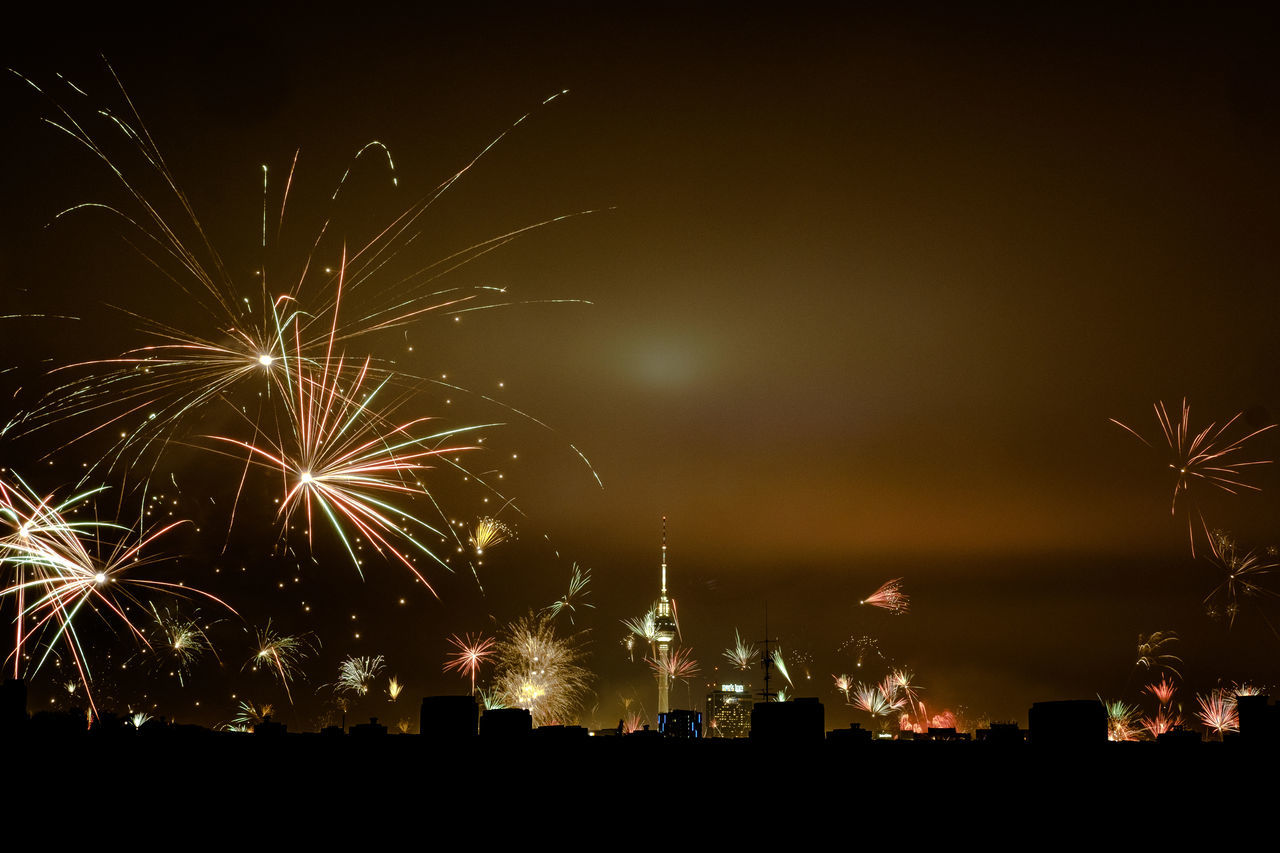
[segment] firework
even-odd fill
[[[891,692],[886,692],[886,684],[872,684],[856,683],[852,689],[852,699],[849,703],[855,708],[863,711],[874,717],[886,716],[901,709],[903,701],[898,697],[893,696]]]
[[[785,679],[790,686],[794,688],[794,685],[790,676],[785,662],[782,656],[782,650],[778,646],[771,654],[772,664]]]
[[[865,635],[850,635],[836,650],[842,652],[848,650],[852,651],[855,659],[855,666],[861,668],[865,659],[872,656],[878,657],[881,661],[885,660],[885,656],[875,638]]]
[[[154,719],[151,715],[144,712],[135,712],[129,716],[128,721],[135,730],[141,729],[148,721]]]
[[[1207,695],[1197,695],[1197,702],[1200,708],[1197,717],[1206,728],[1215,733],[1221,738],[1228,731],[1239,731],[1239,723],[1237,707],[1235,699],[1228,691],[1215,690]]]
[[[627,628],[632,642],[626,644],[629,652],[633,651],[635,639],[642,639],[649,645],[651,655],[656,655],[656,641],[657,637],[656,618],[656,610],[652,606],[643,616],[626,620],[622,620],[622,624]],[[632,654],[632,658],[634,662],[634,655]]]
[[[1180,419],[1174,421],[1162,401],[1153,406],[1161,431],[1167,467],[1175,473],[1170,514],[1177,515],[1179,497],[1193,496],[1192,485],[1203,484],[1233,494],[1241,490],[1258,491],[1258,487],[1246,482],[1244,478],[1253,467],[1268,464],[1269,460],[1240,459],[1245,443],[1274,427],[1269,425],[1235,438],[1230,435],[1233,426],[1244,414],[1238,413],[1220,426],[1213,422],[1198,433],[1192,433],[1189,406],[1185,397],[1182,402]],[[1193,557],[1195,552],[1195,534],[1193,517],[1200,519],[1200,526],[1204,527],[1203,518],[1194,507],[1187,514],[1188,535]],[[1130,427],[1114,418],[1111,421],[1151,448],[1156,446]]]
[[[374,681],[384,668],[384,659],[382,655],[371,657],[363,657],[349,656],[340,663],[338,681],[334,684],[335,691],[362,696],[367,695]]]
[[[587,569],[584,573],[574,562],[567,592],[563,596],[543,610],[554,618],[562,612],[569,613],[570,624],[574,624],[574,613],[577,607],[594,608],[594,605],[585,601],[590,595],[589,585],[591,580],[591,570]]]
[[[842,674],[837,676],[833,675],[835,689],[843,695],[846,703],[850,703],[850,692],[853,688],[853,683],[847,675]]]
[[[1137,643],[1135,667],[1139,666],[1149,670],[1158,671],[1165,668],[1176,676],[1182,676],[1172,663],[1181,663],[1181,658],[1171,653],[1163,651],[1164,646],[1179,639],[1174,631],[1155,632],[1147,635],[1140,635]]]
[[[198,609],[193,617],[185,617],[175,609],[166,608],[157,609],[153,602],[151,609],[155,620],[152,628],[150,645],[158,664],[169,667],[181,685],[185,686],[185,680],[195,663],[207,652],[215,652],[204,627],[200,626]]]
[[[167,559],[148,550],[161,537],[186,522],[178,521],[146,533],[140,521],[135,530],[112,524],[76,525],[54,515],[48,501],[36,501],[34,513],[13,512],[15,493],[23,510],[32,506],[20,492],[6,486],[1,497],[7,519],[18,522],[17,532],[0,540],[0,564],[14,567],[15,582],[0,591],[0,597],[13,596],[20,604],[18,621],[35,620],[28,634],[52,633],[36,666],[36,672],[59,642],[65,647],[76,668],[93,713],[97,715],[90,684],[91,675],[75,625],[75,618],[84,610],[116,618],[141,645],[150,646],[148,636],[127,616],[132,606],[145,609],[134,590],[185,596],[197,594],[232,609],[214,596],[179,583],[136,578],[134,572]],[[25,634],[19,627],[13,654],[18,659]],[[121,534],[109,543],[104,537],[109,530]]]
[[[478,520],[471,535],[470,541],[477,556],[483,555],[486,549],[491,549],[513,537],[513,531],[507,524],[491,517],[483,517]]]
[[[466,634],[464,639],[454,635],[448,639],[457,651],[451,656],[446,658],[443,672],[455,671],[469,676],[471,683],[471,692],[474,696],[476,689],[476,676],[481,665],[487,661],[495,652],[495,639],[477,635]]]
[[[1171,682],[1163,676],[1158,684],[1149,684],[1143,690],[1156,698],[1161,706],[1166,706],[1170,704],[1177,690],[1176,685]]]
[[[255,726],[264,722],[275,712],[271,704],[258,705],[249,700],[241,700],[238,706],[236,715],[232,718],[231,725],[240,727],[240,731],[250,730]]]
[[[896,615],[906,614],[909,609],[909,597],[901,589],[902,578],[897,578],[886,582],[868,597],[862,600],[859,604],[867,604],[887,610]]]
[[[669,679],[687,681],[693,676],[700,672],[699,664],[692,656],[692,650],[687,647],[671,651],[667,656],[656,659],[645,659],[656,676],[660,676],[664,671]]]
[[[315,513],[324,516],[363,578],[362,562],[351,539],[356,533],[372,544],[379,554],[397,559],[434,594],[434,590],[401,542],[449,570],[448,564],[411,532],[416,528],[443,538],[442,531],[389,501],[396,498],[410,499],[416,496],[436,505],[418,479],[429,460],[477,448],[447,444],[461,432],[482,428],[477,426],[444,430],[416,437],[412,433],[429,419],[421,418],[394,424],[389,420],[396,406],[374,407],[388,380],[368,388],[370,359],[366,358],[354,376],[348,375],[342,356],[318,366],[295,356],[287,434],[276,441],[264,436],[267,447],[225,436],[210,437],[248,451],[248,462],[282,475],[284,491],[278,512],[286,531],[295,513],[305,513],[307,540],[313,542]]]
[[[300,670],[301,661],[315,652],[315,647],[307,635],[283,635],[273,631],[270,619],[265,628],[256,630],[256,648],[244,667],[257,671],[261,668],[269,670],[279,681],[286,691],[290,704],[292,704],[290,685]]]
[[[1107,718],[1109,741],[1133,741],[1139,739],[1138,708],[1118,700],[1103,703]]]
[[[576,637],[561,638],[555,635],[553,618],[545,614],[531,614],[517,620],[508,626],[496,647],[495,691],[505,705],[530,709],[535,726],[572,720],[587,693],[592,675],[583,665],[585,654]]]
[[[507,707],[498,695],[494,692],[481,689],[478,693],[483,709],[487,711],[504,709]]]
[[[725,650],[723,656],[733,664],[739,671],[747,671],[754,665],[759,652],[756,646],[744,641],[735,626],[735,645]]]
[[[388,682],[387,693],[389,700],[393,703],[397,701],[404,688],[404,684],[398,681],[395,676],[391,676]]]
[[[1225,613],[1230,628],[1239,613],[1243,597],[1276,596],[1275,592],[1261,585],[1259,581],[1277,567],[1274,549],[1263,552],[1239,549],[1231,535],[1215,529],[1209,537],[1210,551],[1210,561],[1221,573],[1221,581],[1206,597],[1204,601],[1211,614]]]

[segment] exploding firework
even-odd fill
[[[577,607],[594,608],[593,604],[585,601],[590,595],[589,585],[591,581],[591,570],[587,569],[584,573],[574,562],[567,591],[563,596],[543,610],[554,618],[563,612],[569,614],[569,622],[574,625],[574,614]]]
[[[13,656],[20,661],[21,647],[28,635],[51,634],[35,672],[60,642],[74,663],[94,715],[96,711],[91,689],[91,674],[76,628],[76,617],[85,611],[118,620],[141,645],[149,645],[148,635],[127,616],[130,608],[146,609],[138,597],[140,592],[163,593],[180,596],[201,595],[231,610],[217,597],[179,583],[137,578],[133,573],[167,559],[149,550],[156,540],[186,522],[176,522],[145,533],[140,523],[132,530],[114,524],[96,523],[89,525],[68,522],[55,512],[49,500],[35,498],[29,490],[6,484],[0,487],[0,509],[17,531],[0,540],[0,564],[14,569],[14,582],[0,591],[0,597],[12,596],[19,604],[18,622],[34,621],[29,631],[18,628]],[[109,533],[117,533],[117,538],[107,541]]]
[[[1137,706],[1127,704],[1122,701],[1103,702],[1107,718],[1108,732],[1108,741],[1131,741],[1138,740],[1141,729],[1138,723],[1139,710]]]
[[[1136,649],[1136,658],[1135,667],[1142,667],[1155,673],[1165,668],[1176,676],[1181,677],[1180,673],[1172,664],[1182,662],[1180,657],[1162,650],[1170,643],[1178,640],[1177,634],[1172,631],[1163,631],[1139,636]]]
[[[507,627],[496,648],[495,692],[506,706],[526,708],[530,711],[536,726],[573,720],[589,689],[591,674],[583,665],[585,654],[576,637],[563,638],[556,636],[552,618],[545,614],[532,614],[518,619]]]
[[[692,656],[692,650],[688,648],[681,648],[671,651],[667,656],[656,659],[645,659],[656,676],[660,676],[664,671],[669,679],[687,681],[693,676],[700,672],[699,664]]]
[[[239,703],[236,714],[231,721],[231,727],[240,727],[236,730],[243,731],[251,730],[255,726],[264,722],[275,712],[271,704],[258,705],[248,700],[244,700]]]
[[[1170,704],[1177,689],[1176,685],[1163,676],[1161,680],[1158,684],[1149,684],[1143,689],[1148,693],[1155,697],[1161,706],[1166,706]]]
[[[153,602],[151,609],[155,620],[150,633],[150,646],[158,666],[168,667],[183,686],[193,666],[207,651],[216,654],[204,627],[200,624],[198,611],[191,617],[184,616],[175,609],[165,608],[158,610]]]
[[[772,664],[777,670],[786,680],[789,686],[794,688],[794,684],[789,673],[785,662],[782,656],[782,649],[779,647],[773,650],[771,657]]]
[[[631,658],[634,662],[634,641],[638,639],[643,640],[650,646],[650,656],[656,656],[657,629],[656,624],[656,609],[651,607],[643,616],[626,620],[622,620],[622,624],[628,629],[630,643],[624,643],[632,654]]]
[[[491,549],[513,537],[513,531],[507,524],[492,517],[483,517],[477,521],[470,538],[471,544],[477,556],[483,555],[487,549]]]
[[[886,582],[868,597],[862,600],[859,604],[866,604],[881,608],[897,615],[906,614],[909,610],[909,597],[901,589],[902,578],[897,578]]]
[[[495,639],[477,635],[466,634],[464,639],[455,635],[450,637],[449,642],[457,649],[452,655],[447,657],[443,668],[444,672],[455,671],[469,676],[471,683],[471,693],[476,694],[476,676],[481,665],[487,661],[495,652]]]
[[[1210,551],[1210,561],[1221,574],[1221,581],[1205,598],[1205,604],[1211,614],[1225,614],[1229,627],[1233,627],[1235,619],[1239,613],[1243,599],[1276,595],[1276,593],[1260,584],[1261,579],[1277,567],[1274,549],[1261,553],[1255,550],[1244,551],[1238,548],[1233,538],[1228,534],[1215,529],[1209,537]]]
[[[363,657],[349,656],[340,663],[338,680],[334,685],[335,691],[360,696],[368,695],[374,682],[384,669],[384,659],[382,655],[371,657]]]
[[[851,635],[837,648],[838,652],[851,651],[854,657],[856,667],[861,668],[865,660],[875,656],[882,661],[887,660],[876,639],[866,635]]]
[[[835,689],[843,695],[846,703],[850,703],[850,692],[853,688],[853,683],[849,676],[843,674],[841,675],[833,675]]]
[[[1228,731],[1239,731],[1239,723],[1237,705],[1234,697],[1227,691],[1215,690],[1207,695],[1197,695],[1197,702],[1200,708],[1197,717],[1205,727],[1220,738]]]
[[[387,692],[390,702],[395,703],[403,691],[405,685],[401,682],[395,676],[391,676],[388,681]]]
[[[901,710],[905,701],[900,697],[893,696],[891,684],[882,682],[881,684],[872,684],[856,683],[851,690],[852,696],[850,703],[854,708],[865,712],[874,717],[887,716]]]
[[[1252,467],[1268,464],[1269,460],[1240,459],[1247,442],[1274,427],[1269,425],[1235,438],[1231,437],[1232,428],[1244,413],[1238,413],[1220,426],[1213,422],[1196,434],[1191,427],[1189,404],[1183,398],[1180,418],[1174,421],[1162,401],[1153,405],[1161,431],[1167,467],[1175,473],[1170,513],[1176,516],[1180,497],[1189,496],[1194,500],[1193,485],[1202,484],[1233,494],[1241,490],[1257,491],[1258,487],[1246,482],[1244,478]],[[1195,552],[1195,525],[1192,519],[1199,519],[1200,527],[1204,528],[1203,518],[1194,506],[1187,513],[1188,536],[1193,556]],[[1153,450],[1156,446],[1130,427],[1115,419],[1109,419]]]
[[[746,671],[755,665],[759,652],[756,646],[743,640],[735,626],[735,645],[725,650],[723,656],[733,664],[739,671]]]
[[[274,632],[269,619],[265,628],[256,630],[255,650],[244,666],[254,671],[265,669],[272,673],[284,688],[291,705],[292,701],[290,685],[295,677],[300,671],[300,663],[315,651],[315,646],[307,635],[285,635]]]

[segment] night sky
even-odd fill
[[[582,3],[312,20],[278,12],[247,19],[100,20],[6,28],[3,64],[47,83],[60,71],[93,95],[79,104],[122,104],[98,51],[115,69],[234,279],[253,285],[262,215],[262,163],[281,176],[300,149],[285,243],[305,254],[335,184],[366,141],[381,140],[394,156],[398,187],[374,157],[356,162],[337,226],[352,240],[368,236],[459,169],[526,111],[532,114],[443,195],[388,271],[414,270],[477,241],[564,214],[595,211],[534,231],[449,274],[454,286],[502,285],[515,300],[575,299],[423,321],[352,345],[420,376],[439,376],[536,416],[550,432],[474,395],[421,394],[405,407],[455,425],[495,422],[475,468],[502,472],[518,507],[503,511],[520,538],[485,555],[482,596],[469,570],[427,569],[437,601],[398,564],[369,560],[364,578],[319,534],[313,562],[302,537],[282,543],[270,507],[229,527],[225,511],[241,466],[210,453],[199,437],[226,424],[217,412],[192,423],[157,467],[152,488],[195,524],[181,532],[185,559],[160,571],[225,596],[245,621],[201,604],[223,661],[204,660],[181,687],[162,673],[142,678],[133,642],[89,626],[109,701],[210,725],[230,719],[237,697],[285,705],[278,684],[240,668],[251,643],[242,623],[313,632],[323,645],[296,686],[291,728],[316,724],[342,656],[380,654],[409,688],[397,707],[373,696],[354,704],[355,716],[415,717],[418,698],[465,684],[440,672],[449,633],[489,632],[563,594],[573,562],[593,570],[591,609],[576,612],[598,681],[583,722],[612,727],[631,698],[653,713],[656,694],[647,666],[627,661],[619,619],[641,615],[657,594],[660,516],[668,515],[672,593],[703,676],[673,692],[675,705],[698,702],[705,682],[732,681],[720,652],[741,635],[778,638],[800,693],[824,699],[829,728],[857,718],[831,686],[831,674],[856,673],[845,640],[870,634],[894,663],[912,668],[930,706],[1021,723],[1032,700],[1089,697],[1141,699],[1134,647],[1139,634],[1175,630],[1185,701],[1224,682],[1278,683],[1275,601],[1249,600],[1232,627],[1204,613],[1215,570],[1189,554],[1184,516],[1171,517],[1172,471],[1109,417],[1156,437],[1152,402],[1189,400],[1195,428],[1241,413],[1245,432],[1275,418],[1280,214],[1280,63],[1275,19],[1217,11],[962,10],[840,11],[804,4],[775,17],[727,4],[647,4],[605,14]],[[81,320],[0,319],[4,421],[39,399],[54,365],[111,357],[146,340],[125,310],[190,323],[184,297],[121,238],[127,231],[104,214],[52,217],[78,201],[126,202],[105,167],[40,121],[52,108],[14,76],[0,86],[4,115],[0,275],[5,314],[66,313]],[[1251,549],[1277,543],[1280,473],[1270,464],[1248,474],[1260,493],[1199,493],[1205,519]],[[7,439],[0,457],[44,491],[69,487],[102,446],[89,439],[39,459],[87,424]],[[443,470],[431,485],[452,519],[496,512],[472,485]],[[912,612],[897,617],[857,602],[889,578],[903,577]],[[269,505],[279,484],[263,474],[244,499]],[[1248,446],[1253,459],[1274,458],[1280,436],[1265,433]],[[60,680],[42,670],[31,695],[45,702]]]

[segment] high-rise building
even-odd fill
[[[706,699],[706,736],[710,738],[746,738],[750,736],[751,714],[753,700],[743,684],[720,684],[718,690],[708,692]]]
[[[658,679],[658,715],[670,712],[669,699],[669,670],[671,647],[676,635],[676,627],[667,588],[667,554],[666,517],[662,516],[661,568],[661,592],[656,605],[655,622],[655,643],[657,647]]]

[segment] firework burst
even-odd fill
[[[284,688],[291,705],[292,701],[290,685],[300,670],[301,662],[315,652],[315,646],[307,635],[285,635],[274,632],[269,619],[266,627],[256,630],[255,650],[244,666],[254,671],[261,669],[269,670]]]
[[[471,692],[474,696],[476,689],[476,677],[480,667],[495,653],[496,640],[479,634],[473,637],[469,632],[463,639],[455,635],[450,637],[448,641],[453,645],[456,651],[447,657],[443,668],[443,672],[456,671],[469,677],[471,682]]]
[[[671,651],[667,656],[656,659],[645,659],[656,676],[660,676],[664,671],[669,679],[687,681],[692,677],[700,672],[699,664],[693,657],[691,648],[682,648]]]
[[[865,599],[861,600],[860,604],[869,605],[884,609],[896,615],[901,615],[909,612],[909,596],[901,590],[902,578],[898,578],[886,582]]]
[[[511,539],[514,535],[512,528],[503,522],[491,517],[483,517],[477,521],[471,534],[470,541],[477,556],[483,555],[485,551]]]
[[[1200,708],[1197,717],[1205,727],[1220,738],[1228,731],[1239,731],[1239,720],[1235,697],[1225,690],[1215,690],[1207,695],[1197,695],[1197,702]]]
[[[1225,614],[1229,627],[1233,626],[1244,599],[1265,596],[1276,596],[1275,592],[1261,585],[1260,580],[1278,566],[1273,548],[1264,552],[1240,549],[1231,535],[1215,529],[1209,538],[1211,564],[1220,572],[1220,582],[1205,598],[1205,604],[1211,614]]]
[[[384,656],[378,655],[371,657],[349,656],[340,663],[338,680],[333,686],[337,692],[363,696],[368,694],[373,684],[385,667]]]
[[[1275,426],[1269,425],[1233,438],[1231,430],[1244,413],[1238,413],[1220,426],[1213,422],[1197,433],[1190,425],[1190,409],[1185,397],[1182,402],[1180,416],[1175,421],[1162,401],[1152,405],[1162,433],[1161,450],[1165,453],[1167,466],[1174,474],[1171,514],[1176,516],[1180,497],[1194,497],[1193,487],[1199,483],[1236,495],[1240,490],[1259,491],[1258,487],[1246,482],[1247,473],[1256,466],[1269,464],[1269,460],[1241,459],[1246,443]],[[1192,519],[1199,519],[1201,528],[1205,527],[1203,518],[1194,506],[1187,512],[1187,526],[1192,555],[1195,555],[1195,525]],[[1156,445],[1125,424],[1113,418],[1112,422],[1154,450]]]
[[[495,692],[506,706],[528,708],[536,726],[573,720],[587,694],[592,674],[584,667],[585,654],[576,637],[561,638],[556,635],[552,618],[545,614],[531,614],[518,619],[507,627],[496,647]]]
[[[723,656],[736,668],[741,671],[746,671],[753,667],[759,655],[759,651],[756,646],[743,640],[735,626],[735,645],[723,651]]]
[[[1140,635],[1137,642],[1135,667],[1141,667],[1154,673],[1165,669],[1180,678],[1181,674],[1172,664],[1182,662],[1180,657],[1164,650],[1165,646],[1178,640],[1177,632],[1169,631],[1161,632],[1157,631],[1146,635]]]
[[[563,596],[543,610],[554,618],[563,612],[569,614],[569,622],[574,625],[574,613],[578,607],[593,609],[594,605],[584,600],[592,594],[588,588],[591,581],[591,570],[582,571],[574,562],[567,591]]]

